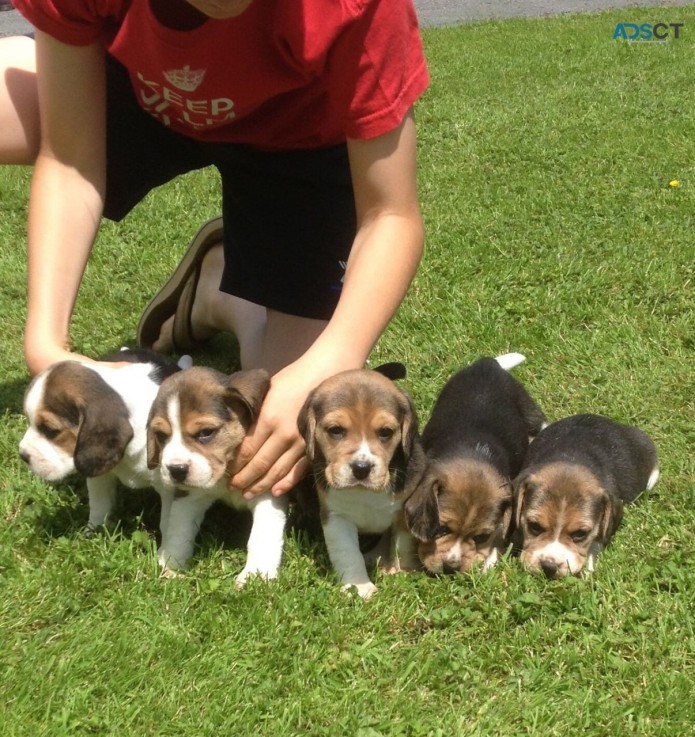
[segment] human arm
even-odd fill
[[[78,357],[69,351],[69,324],[80,284],[101,217],[105,185],[105,106],[104,51],[100,44],[69,46],[38,30],[36,36],[38,93],[41,128],[41,140],[31,185],[28,228],[28,291],[27,316],[24,347],[26,363],[31,373],[37,373],[55,361]]]
[[[308,393],[325,378],[343,370],[362,367],[370,352],[400,304],[417,269],[422,253],[424,236],[416,189],[416,140],[414,116],[411,110],[398,127],[382,136],[366,140],[348,140],[348,147],[357,215],[357,232],[347,264],[342,293],[334,314],[322,332],[301,356],[274,375],[258,421],[243,445],[231,484],[252,494],[270,489],[275,493],[285,493],[307,473],[303,442],[296,428],[297,415]]]

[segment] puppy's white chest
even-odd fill
[[[339,489],[329,488],[326,494],[326,505],[330,513],[341,516],[350,520],[354,523],[360,532],[371,533],[378,533],[382,532],[390,527],[396,514],[402,508],[402,501],[385,492],[375,492],[360,486]]]

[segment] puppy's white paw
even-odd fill
[[[168,579],[183,578],[184,576],[183,572],[164,566],[160,574],[160,578],[168,580]]]
[[[260,577],[264,580],[273,580],[277,578],[277,571],[263,571],[256,569],[250,569],[244,568],[238,575],[235,580],[235,587],[238,589],[242,589],[250,578],[254,576]]]
[[[158,562],[163,574],[166,571],[179,571],[185,567],[178,564],[175,558],[169,553],[164,551],[160,548],[158,551]]]
[[[362,599],[367,600],[373,596],[377,591],[377,587],[371,582],[358,584],[346,584],[342,586],[342,590],[351,594],[355,591]]]
[[[117,526],[117,522],[109,518],[108,518],[100,522],[94,522],[88,521],[86,525],[82,529],[83,536],[90,538],[98,534],[105,532],[114,532]]]
[[[404,573],[412,573],[421,570],[422,566],[418,562],[412,561],[408,561],[396,559],[396,560],[381,561],[380,568],[381,572],[385,575],[394,575]]]

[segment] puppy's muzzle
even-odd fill
[[[172,479],[176,482],[181,483],[185,481],[188,475],[189,469],[189,465],[184,463],[179,464],[173,464],[167,465],[167,470]]]

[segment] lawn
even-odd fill
[[[332,580],[322,542],[299,529],[290,530],[280,580],[235,591],[234,578],[243,565],[245,522],[226,510],[211,511],[191,571],[181,579],[159,580],[156,562],[156,499],[146,491],[123,494],[117,531],[87,539],[80,533],[87,517],[84,483],[74,479],[54,487],[30,476],[15,450],[25,427],[20,404],[28,379],[22,357],[25,280],[24,241],[29,170],[0,170],[0,304],[5,324],[0,341],[4,365],[0,394],[5,431],[0,437],[0,733],[6,737],[82,735],[295,735],[418,736],[431,735],[683,735],[695,733],[695,544],[694,540],[695,342],[695,113],[689,91],[695,76],[695,8],[659,8],[548,19],[493,22],[423,32],[433,82],[418,106],[421,200],[427,228],[427,251],[415,283],[371,361],[403,360],[410,371],[406,382],[424,423],[446,377],[479,356],[520,350],[528,361],[515,371],[551,419],[589,410],[643,427],[661,451],[662,477],[654,491],[627,510],[622,526],[591,577],[550,582],[526,573],[509,557],[487,574],[434,578],[421,574],[378,578],[379,593],[367,603],[344,596]],[[200,222],[218,212],[217,175],[203,171],[153,193],[124,223],[103,226],[76,309],[72,336],[76,349],[94,356],[132,341],[139,314]],[[684,22],[678,41],[631,44],[611,38],[617,22]],[[222,338],[195,358],[233,371],[233,347]]]

